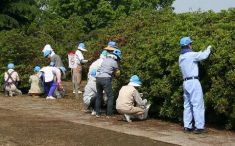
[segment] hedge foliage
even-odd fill
[[[96,29],[88,33],[86,33],[83,20],[76,16],[66,19],[56,15],[50,14],[44,14],[46,17],[38,16],[28,27],[0,32],[0,46],[1,50],[0,55],[0,73],[3,74],[9,61],[15,63],[23,81],[22,87],[28,87],[27,81],[35,65],[45,65],[46,61],[42,56],[41,49],[46,43],[50,43],[55,50],[62,58],[65,64],[67,60],[67,52],[72,49],[75,50],[78,41],[85,41],[89,51],[84,55],[90,60],[94,60],[93,54],[105,47],[109,40],[117,41],[119,46],[123,53],[123,58],[121,64],[121,75],[118,80],[114,80],[115,85],[114,88],[116,96],[121,86],[127,84],[131,75],[136,74],[142,78],[143,85],[140,89],[146,98],[152,101],[151,116],[181,122],[182,120],[183,104],[182,77],[179,68],[178,59],[180,50],[179,43],[180,38],[184,36],[190,36],[193,40],[193,50],[198,51],[204,49],[209,45],[213,46],[212,54],[208,59],[200,63],[200,78],[204,92],[205,103],[206,107],[206,122],[219,125],[228,129],[235,128],[235,94],[234,90],[235,84],[235,73],[234,69],[235,59],[235,55],[233,51],[235,47],[235,9],[231,9],[220,13],[208,12],[196,12],[192,13],[176,14],[171,11],[164,10],[158,11],[145,9],[132,12],[129,16],[126,15],[116,20],[105,28]]]
[[[123,52],[123,59],[121,63],[122,73],[116,84],[116,93],[121,85],[127,84],[130,76],[134,74],[139,74],[143,81],[143,85],[141,89],[146,97],[152,101],[153,105],[151,111],[153,116],[178,121],[182,121],[183,105],[182,77],[179,68],[178,59],[180,50],[179,41],[182,36],[191,36],[193,40],[193,50],[198,51],[204,49],[209,45],[213,45],[212,55],[206,60],[200,63],[200,79],[203,87],[206,109],[206,122],[224,126],[229,129],[235,127],[235,94],[234,90],[235,80],[235,73],[234,69],[235,59],[234,49],[235,29],[235,8],[228,11],[222,11],[221,13],[207,12],[201,12],[178,14],[165,11],[160,12],[148,10],[137,11],[128,17],[124,17],[117,21],[111,26],[104,29],[94,31],[91,36],[89,43],[91,43],[90,48],[95,48],[100,49],[102,44],[106,43],[109,40],[116,40],[119,44],[119,46]]]

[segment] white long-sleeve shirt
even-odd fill
[[[184,54],[181,54],[179,57],[179,64],[181,71],[183,75],[183,78],[194,77],[198,76],[199,72],[198,69],[198,62],[207,58],[209,55],[211,51],[210,49],[206,49],[206,50],[198,52],[188,52]]]
[[[84,60],[84,57],[81,51],[79,50],[78,49],[75,53],[76,57],[76,60],[77,64],[81,64],[82,60]]]

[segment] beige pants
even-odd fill
[[[73,89],[74,91],[76,86],[78,91],[80,89],[80,85],[82,80],[82,66],[80,65],[78,65],[77,68],[73,68],[73,75],[72,80],[73,78]]]
[[[134,107],[129,110],[127,110],[117,109],[118,112],[122,114],[127,114],[140,115],[144,113],[144,109],[143,109],[139,107]]]
[[[5,92],[8,94],[10,95],[8,96],[20,95],[23,93],[18,89],[17,88],[14,84],[12,84],[10,85],[8,87],[8,84],[5,88]]]

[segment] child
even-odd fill
[[[41,68],[38,66],[37,65],[34,69],[35,74],[30,76],[29,83],[31,83],[31,87],[28,93],[30,94],[28,95],[34,96],[38,96],[44,93],[43,87],[42,86],[42,82],[39,77],[39,72]]]
[[[9,63],[7,67],[8,67],[8,71],[6,72],[5,72],[4,76],[4,80],[5,82],[4,87],[6,94],[12,97],[12,96],[17,95],[22,95],[22,92],[18,89],[17,88],[18,82],[20,81],[18,73],[14,70],[15,67],[13,63]]]
[[[41,74],[40,72],[40,76],[43,80],[44,86],[45,95],[46,93],[47,95],[46,99],[55,99],[55,97],[53,97],[54,93],[57,87],[59,90],[63,90],[63,88],[61,82],[61,76],[62,72],[64,74],[66,70],[64,67],[60,67],[60,68],[49,66],[45,66],[47,67],[44,67],[40,70]]]

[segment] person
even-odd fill
[[[43,86],[42,87],[42,82],[39,76],[39,72],[41,68],[39,66],[35,66],[34,69],[35,74],[31,75],[29,81],[30,85],[31,83],[30,89],[28,93],[29,95],[34,96],[39,96],[44,93]]]
[[[97,71],[100,67],[104,59],[107,58],[108,52],[107,50],[103,50],[100,55],[99,57],[100,58],[96,60],[90,65],[88,73],[88,79],[93,76],[90,76],[90,73],[94,73],[94,69],[95,70]]]
[[[57,88],[55,90],[53,95],[57,98],[62,98],[65,94],[65,90],[62,85],[61,86],[57,86]],[[65,73],[66,69],[62,66],[58,68],[57,66],[56,69],[53,69],[58,71],[56,72],[58,72],[62,75],[60,75],[62,79],[62,76],[65,76]],[[55,63],[54,62],[50,62],[49,66],[51,67],[55,67]],[[60,72],[59,70],[60,68]],[[64,70],[61,70],[62,69]]]
[[[100,117],[101,111],[100,113],[101,105],[101,100],[103,96],[103,89],[107,95],[108,100],[107,103],[107,117],[109,117],[113,115],[113,99],[114,97],[112,87],[112,80],[113,74],[116,74],[116,76],[119,74],[118,63],[120,61],[121,57],[121,50],[117,49],[113,49],[115,50],[110,54],[108,54],[107,58],[104,59],[100,67],[97,72],[96,78],[96,82],[97,94],[96,101],[95,105],[96,117]]]
[[[42,51],[45,58],[49,58],[51,63],[52,62],[53,62],[55,67],[59,67],[57,68],[61,67],[65,67],[64,66],[62,62],[61,57],[55,53],[50,44],[46,44],[43,49]]]
[[[66,70],[64,67],[60,67],[60,68],[49,66],[45,66],[47,67],[43,67],[40,71],[40,77],[43,81],[44,85],[44,90],[46,95],[47,95],[46,99],[55,99],[54,94],[54,93],[57,87],[59,90],[63,90],[63,88],[61,82],[61,76],[62,72],[64,74]]]
[[[19,81],[20,83],[20,79],[18,73],[14,70],[15,66],[13,63],[9,63],[7,67],[8,69],[8,71],[4,73],[4,81],[5,81],[4,85],[5,95],[8,95],[12,97],[12,96],[17,95],[22,95],[22,93],[18,88],[18,86],[17,88]]]
[[[211,46],[208,46],[206,50],[198,52],[194,52],[192,49],[192,41],[190,37],[184,37],[180,39],[181,50],[179,58],[179,66],[183,76],[183,85],[184,95],[183,93],[184,101],[184,110],[183,115],[184,127],[184,131],[187,132],[191,132],[193,131],[198,134],[205,132],[204,128],[205,122],[205,112],[203,94],[201,85],[199,81],[199,76],[198,62],[207,58],[211,52]],[[193,124],[193,120],[194,118],[194,124],[195,128],[194,130]]]
[[[95,115],[96,113],[94,109],[95,105],[96,95],[97,91],[96,86],[96,73],[104,59],[106,58],[108,53],[107,52],[106,50],[103,50],[101,54],[100,53],[100,58],[95,61],[90,65],[88,75],[88,81],[86,85],[84,90],[83,99],[85,107],[85,110],[87,110],[91,109],[92,112],[91,115]],[[103,99],[103,105],[105,106],[107,101],[107,97],[105,93],[104,92]]]
[[[111,53],[116,49],[118,49],[117,44],[115,41],[109,41],[107,47],[106,47],[103,49],[109,52],[107,53]]]
[[[83,43],[79,43],[77,50],[75,53],[76,57],[77,68],[73,68],[73,93],[75,93],[75,90],[77,90],[80,95],[82,92],[80,88],[82,79],[82,64],[88,62],[88,60],[85,60],[83,55],[82,52],[82,51],[85,52],[88,50],[85,48],[85,44]],[[76,87],[77,89],[75,89]]]
[[[85,110],[91,111],[91,115],[96,115],[95,108],[95,104],[97,92],[96,83],[96,77],[95,79],[96,74],[96,70],[94,69],[93,69],[90,74],[89,80],[88,81],[85,87],[83,96],[84,106],[85,106]],[[107,104],[107,97],[105,93],[103,92],[102,104],[104,108]]]
[[[126,85],[124,86],[120,89],[118,97],[116,101],[116,107],[117,111],[121,114],[124,114],[124,116],[127,122],[132,122],[131,118],[132,119],[136,118],[137,119],[143,120],[147,118],[149,109],[151,105],[151,104],[147,102],[147,99],[142,99],[141,96],[142,96],[138,91],[136,88],[141,86],[141,82],[139,77],[137,75],[133,75],[130,79],[130,82]]]

